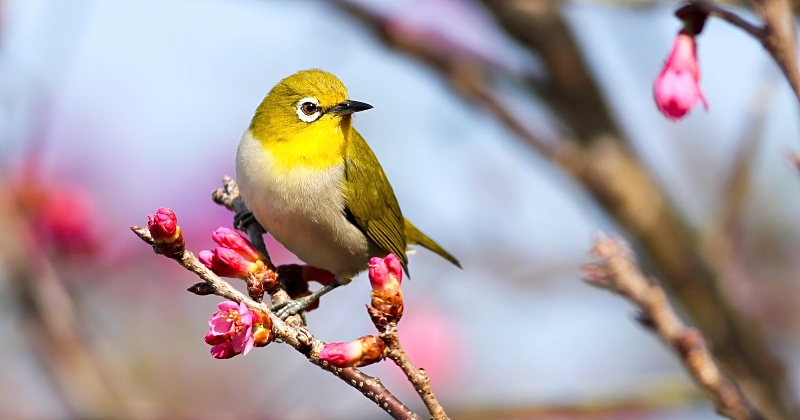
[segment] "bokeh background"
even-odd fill
[[[723,340],[714,346],[724,361],[753,358],[755,365],[728,367],[758,402],[794,405],[800,371],[800,258],[800,177],[786,162],[786,152],[798,148],[798,104],[778,69],[757,42],[723,22],[711,19],[698,39],[703,88],[710,103],[676,124],[665,119],[652,103],[652,86],[680,26],[671,1],[550,1],[394,0],[376,1],[144,0],[0,0],[0,214],[0,418],[14,419],[117,418],[146,419],[379,419],[387,416],[358,393],[279,343],[230,360],[213,360],[202,339],[218,299],[184,292],[197,279],[177,265],[156,255],[127,229],[163,205],[176,211],[190,250],[212,248],[211,230],[231,224],[231,214],[209,200],[224,173],[233,175],[235,148],[257,105],[276,82],[299,69],[322,68],[342,78],[352,98],[375,106],[354,121],[379,157],[407,217],[463,261],[463,272],[424,250],[411,256],[412,280],[403,284],[407,309],[399,330],[413,360],[429,372],[436,394],[453,419],[715,419],[717,415],[668,349],[634,321],[635,311],[623,299],[583,284],[579,267],[588,261],[593,237],[602,231],[630,235],[647,271],[661,278],[690,322],[713,329],[719,325],[703,315],[720,309],[691,299],[707,293],[696,277],[712,281],[721,298],[738,313],[747,332],[737,339],[759,349],[740,354]],[[369,283],[361,279],[329,296],[307,317],[312,331],[323,341],[348,341],[373,331],[363,306],[369,297]],[[678,223],[683,253],[702,259],[712,275],[678,279],[653,245]],[[533,144],[574,144],[603,169],[578,178]],[[385,362],[365,369],[420,413],[423,407],[397,368]],[[596,194],[606,182],[639,204],[626,210]],[[276,264],[297,261],[276,243],[267,241]],[[625,211],[651,220],[637,226]]]

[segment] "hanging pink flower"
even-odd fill
[[[654,82],[654,99],[659,110],[669,119],[676,120],[684,117],[697,102],[701,101],[707,110],[708,106],[699,84],[700,72],[696,54],[696,45],[694,37],[682,32],[678,34],[673,44],[672,50],[660,74]]]

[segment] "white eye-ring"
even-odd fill
[[[320,117],[322,109],[319,106],[319,102],[316,98],[310,97],[306,97],[298,101],[296,105],[296,112],[300,120],[308,123],[312,122],[316,120]]]

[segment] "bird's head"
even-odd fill
[[[373,108],[369,104],[350,100],[346,89],[342,82],[333,74],[317,69],[300,71],[282,80],[272,89],[259,106],[253,119],[251,127],[254,137],[265,143],[306,142],[316,139],[325,145],[323,140],[327,137],[345,135],[349,129],[352,113]],[[329,141],[327,147],[333,142]]]

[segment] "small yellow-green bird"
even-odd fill
[[[311,295],[294,301],[277,309],[277,314],[283,318],[297,313],[319,297],[339,286],[350,282],[354,276],[367,269],[371,257],[384,257],[389,253],[395,254],[408,272],[406,249],[411,244],[421,245],[460,267],[458,260],[404,218],[392,188],[378,160],[364,139],[352,126],[352,113],[372,109],[371,105],[349,99],[347,90],[341,81],[331,73],[315,69],[298,72],[280,81],[268,94],[257,109],[250,126],[241,139],[236,157],[236,176],[241,196],[254,217],[274,238],[308,265],[327,270],[336,275],[336,281]]]

